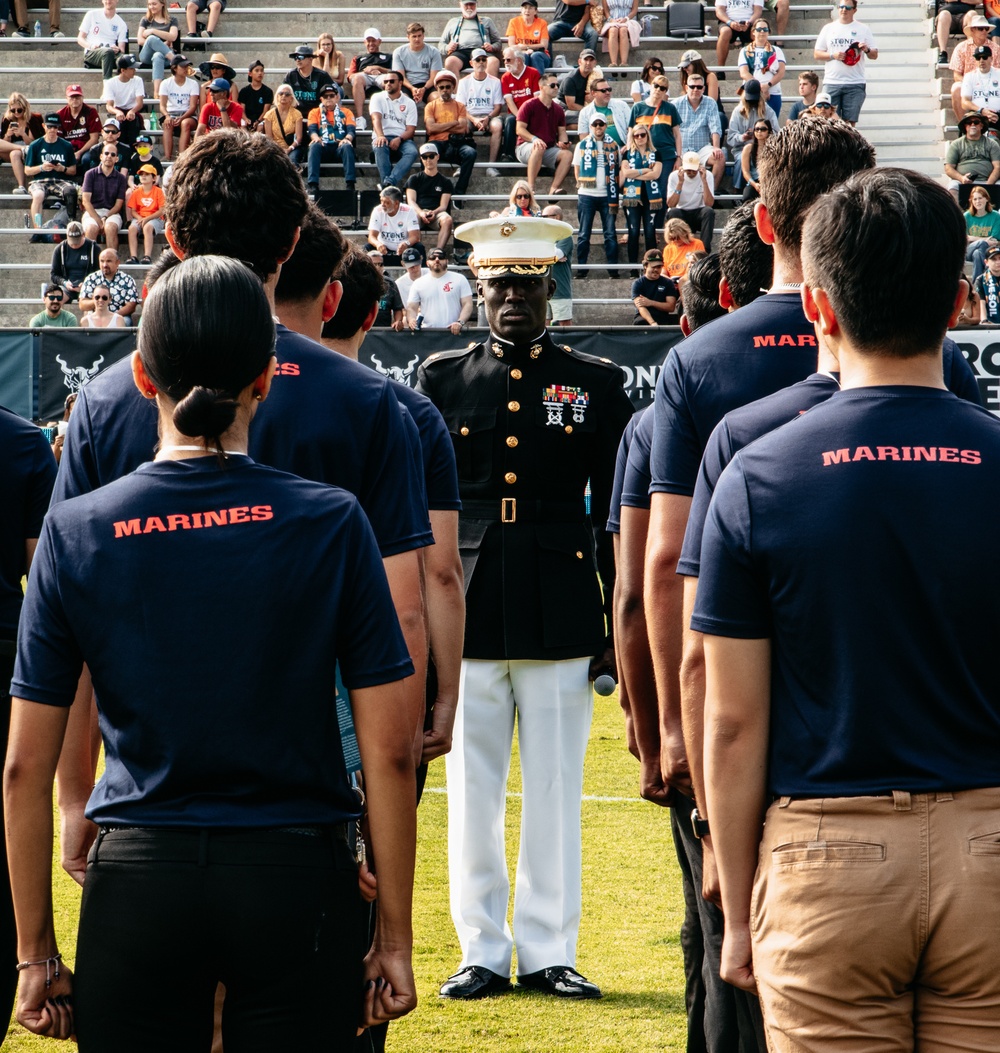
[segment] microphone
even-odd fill
[[[617,682],[614,676],[604,673],[597,677],[594,682],[594,689],[597,694],[601,696],[609,696],[613,694],[617,687]]]

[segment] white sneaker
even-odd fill
[[[487,175],[492,178],[496,179],[501,177],[501,172],[495,166],[491,166],[487,168]]]

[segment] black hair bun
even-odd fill
[[[199,386],[195,386],[186,396],[177,403],[173,415],[174,424],[182,434],[193,437],[206,437],[214,439],[223,434],[234,423],[239,402],[229,393]]]

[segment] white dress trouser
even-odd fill
[[[581,806],[584,760],[593,710],[593,694],[588,678],[589,660],[584,658],[557,662],[463,660],[452,751],[446,757],[449,816],[449,865],[451,912],[463,952],[462,967],[478,964],[504,976],[509,976],[515,938],[520,975],[559,965],[574,966],[581,909]],[[515,713],[517,717],[523,795],[521,828],[514,903],[514,940],[507,919],[509,884],[505,850],[505,806]]]

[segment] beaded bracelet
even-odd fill
[[[60,979],[60,964],[62,961],[61,953],[57,952],[55,954],[44,959],[33,961],[25,961],[17,963],[16,967],[16,971],[21,971],[29,967],[36,966],[45,965],[46,969],[46,979],[45,984],[46,988],[51,987],[52,979]]]

